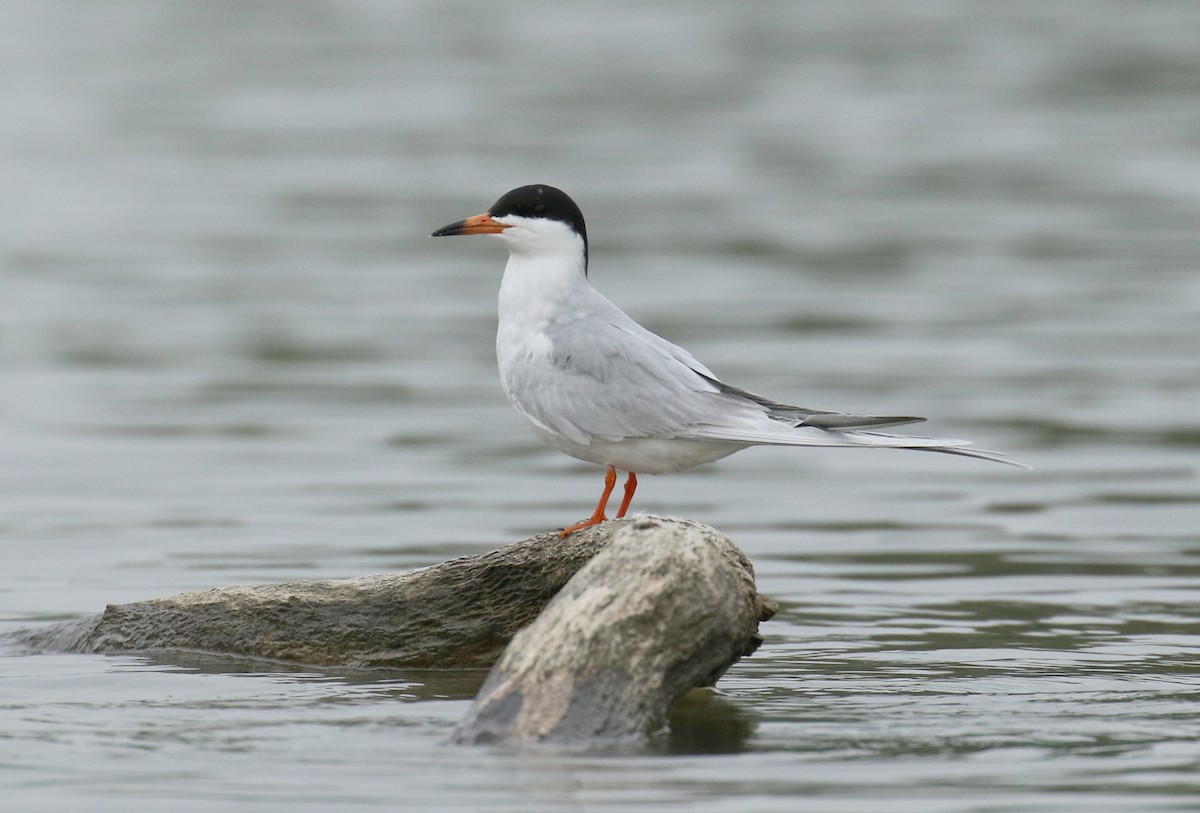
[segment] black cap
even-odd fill
[[[587,244],[585,223],[581,210],[569,196],[557,188],[542,184],[536,184],[516,188],[503,195],[489,208],[488,213],[494,218],[511,215],[529,218],[543,218],[563,222],[572,227]]]

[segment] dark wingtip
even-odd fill
[[[848,429],[864,427],[877,427],[896,426],[924,422],[926,418],[914,416],[865,416],[841,413],[829,413],[819,412],[805,418],[799,425],[804,426],[812,426],[822,429]]]

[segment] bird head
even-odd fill
[[[499,236],[513,255],[533,255],[582,251],[586,268],[587,244],[586,229],[583,216],[579,208],[569,196],[557,188],[542,184],[536,184],[516,188],[503,195],[484,213],[448,225],[432,233],[432,237],[486,234]]]

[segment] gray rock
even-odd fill
[[[485,668],[491,666],[516,631],[533,620],[562,586],[608,542],[618,523],[609,523],[560,539],[548,532],[485,554],[468,556],[408,572],[341,580],[308,581],[269,585],[226,587],[107,607],[102,615],[67,622],[24,635],[20,643],[34,650],[85,653],[105,653],[183,649],[333,667]]]
[[[714,684],[730,665],[759,646],[758,623],[774,614],[776,604],[756,593],[751,563],[724,535],[695,521],[643,516],[599,524],[561,540],[552,532],[489,553],[457,559],[406,573],[341,580],[221,588],[108,607],[102,615],[58,624],[21,636],[20,643],[34,650],[86,653],[185,650],[331,667],[494,668],[454,737],[461,742],[589,742],[638,738],[662,723],[669,705],[692,688]]]
[[[454,732],[459,742],[586,742],[638,738],[662,723],[670,703],[694,687],[712,685],[739,657],[752,653],[758,644],[757,626],[774,612],[775,605],[757,594],[750,562],[726,537],[701,523],[642,516],[614,531],[612,542],[574,576],[532,624],[519,631],[492,670],[470,710]]]

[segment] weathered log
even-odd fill
[[[489,668],[518,629],[532,621],[572,575],[608,543],[619,522],[587,529],[560,541],[555,533],[542,534],[488,553],[468,556],[408,572],[347,579],[219,588],[107,607],[102,615],[60,624],[25,636],[23,644],[37,650],[94,653],[182,649],[334,667]]]
[[[184,649],[323,666],[445,668],[491,666],[516,632],[538,616],[552,597],[618,533],[635,527],[651,548],[656,540],[699,525],[686,521],[652,517],[639,517],[597,525],[560,540],[555,533],[543,534],[489,553],[466,557],[404,573],[351,579],[221,588],[108,607],[102,615],[59,624],[21,637],[24,645],[37,650],[95,653]],[[645,646],[639,641],[620,641],[623,630],[614,630],[614,646]],[[626,590],[638,592],[643,586],[631,581]],[[696,602],[710,600],[697,594]]]
[[[728,539],[711,528],[697,523],[645,517],[617,529],[610,544],[581,569],[530,626],[519,631],[494,667],[454,736],[460,742],[526,741],[543,742],[618,740],[641,736],[662,723],[669,704],[692,688],[714,684],[732,663],[758,646],[757,623],[770,617],[776,607],[756,592],[751,564]]]

